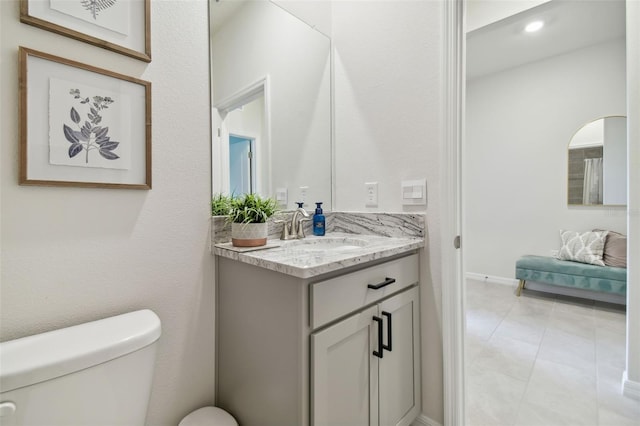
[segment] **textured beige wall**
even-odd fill
[[[0,105],[1,235],[2,241],[0,339],[7,340],[142,308],[151,308],[162,320],[163,333],[160,341],[148,422],[153,425],[175,425],[189,410],[214,401],[214,327],[213,258],[209,253],[210,141],[207,2],[203,0],[176,1],[164,0],[151,2],[153,61],[149,64],[20,23],[18,1],[4,0],[0,2]],[[152,81],[153,190],[148,191],[103,189],[33,187],[18,186],[18,49],[20,45]]]

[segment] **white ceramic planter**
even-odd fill
[[[232,227],[231,236],[233,245],[239,247],[255,247],[265,245],[267,241],[268,229],[268,223],[232,223]]]

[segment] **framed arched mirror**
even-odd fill
[[[572,137],[568,146],[568,205],[627,205],[627,143],[626,116],[607,116],[591,121],[580,128]]]

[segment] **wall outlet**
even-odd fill
[[[369,182],[365,184],[365,207],[378,207],[378,182]]]
[[[557,250],[552,250],[554,249],[550,250],[550,255],[553,257],[557,257],[559,251]]]

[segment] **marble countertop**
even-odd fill
[[[213,254],[300,278],[311,278],[325,273],[337,271],[341,269],[405,253],[424,247],[424,238],[416,237],[392,237],[376,235],[367,235],[337,232],[332,232],[323,237],[309,236],[301,240],[282,241],[277,239],[269,240],[267,245],[257,249],[249,249],[235,248],[229,243],[215,244]],[[335,248],[329,247],[334,243],[340,247]]]

